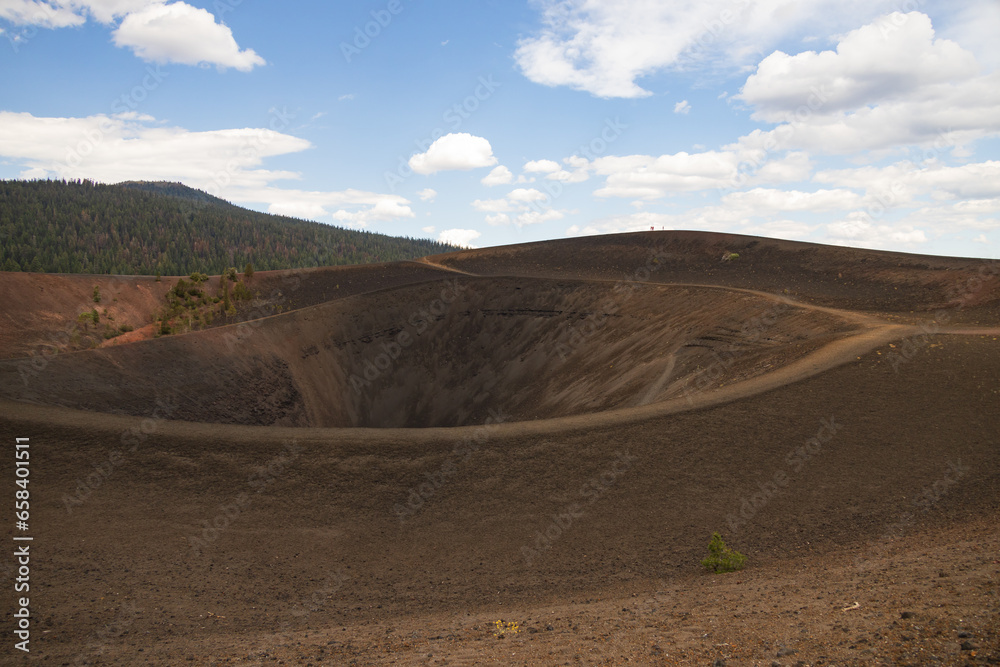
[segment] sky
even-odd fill
[[[997,258],[1000,233],[1000,0],[396,0],[266,3],[259,0],[0,0],[0,179],[176,180],[252,209],[395,235],[438,239],[473,247],[650,229],[700,229],[914,253]]]

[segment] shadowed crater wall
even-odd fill
[[[854,327],[836,316],[781,304],[764,297],[732,290],[598,281],[460,277],[364,294],[241,325],[35,360],[6,360],[0,364],[1,394],[8,398],[100,411],[219,423],[329,427],[424,427],[473,425],[501,415],[505,421],[544,419],[636,406],[706,391],[776,369]]]

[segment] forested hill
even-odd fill
[[[214,274],[250,263],[259,270],[367,263],[408,259],[454,250],[452,246],[428,240],[393,237],[247,210],[179,183],[135,182],[107,185],[88,182],[40,181],[0,181],[0,268],[4,271],[153,275],[187,275],[195,271]]]

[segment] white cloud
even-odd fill
[[[773,220],[766,222],[758,223],[742,227],[740,233],[752,235],[791,240],[802,240],[808,237],[815,227],[799,221],[789,220]]]
[[[691,108],[691,106],[687,100],[682,100],[674,105],[673,113],[678,114],[688,114]]]
[[[553,208],[549,206],[556,197],[533,188],[516,188],[505,197],[500,199],[474,200],[471,204],[476,210],[487,213],[486,222],[492,225],[504,225],[512,223],[519,227],[526,225],[537,224],[563,218],[567,211]],[[560,190],[553,190],[555,195],[559,195]]]
[[[114,43],[118,46],[131,48],[141,59],[163,63],[171,62],[190,65],[207,64],[214,65],[223,70],[230,67],[244,72],[266,63],[253,49],[240,49],[229,27],[217,22],[211,13],[183,2],[175,2],[168,4],[152,4],[142,10],[127,14],[113,34]]]
[[[490,187],[501,185],[510,184],[513,179],[513,174],[506,166],[498,165],[486,176],[479,181],[484,185]]]
[[[865,190],[869,197],[876,199],[884,205],[903,206],[927,197],[937,201],[964,199],[981,200],[1000,197],[1000,161],[988,161],[957,166],[948,166],[934,160],[921,167],[909,161],[902,161],[883,167],[864,167],[849,169],[819,171],[814,178],[818,182]]]
[[[562,160],[570,169],[560,168],[545,175],[546,180],[547,179],[569,184],[582,182],[588,180],[590,176],[591,163],[588,159],[575,155]]]
[[[427,188],[421,190],[417,192],[418,197],[423,201],[428,202],[432,202],[436,197],[438,193],[433,189]]]
[[[826,226],[828,239],[834,243],[847,246],[889,250],[897,250],[901,247],[911,248],[928,241],[924,231],[908,225],[874,224],[863,214],[855,214]]]
[[[912,145],[960,148],[982,137],[1000,135],[1000,71],[981,76],[975,56],[954,42],[936,37],[930,19],[920,12],[890,14],[843,36],[835,51],[805,52],[792,56],[777,51],[763,60],[735,98],[754,106],[753,119],[784,124],[758,137],[779,148],[802,148],[832,154],[847,154]]]
[[[110,24],[118,18],[133,12],[140,11],[154,4],[162,4],[162,0],[60,0],[59,4],[77,7],[81,12],[86,11],[96,20],[105,24]]]
[[[595,174],[607,176],[605,185],[594,193],[597,197],[622,197],[632,199],[653,199],[665,196],[669,192],[691,191],[719,187],[735,178],[737,162],[735,154],[711,151],[697,154],[680,153],[656,157],[647,155],[609,156],[598,158],[593,164]]]
[[[598,158],[583,169],[606,177],[605,185],[593,193],[599,197],[617,197],[646,200],[658,199],[674,193],[719,189],[731,190],[754,185],[787,183],[807,180],[813,168],[812,162],[804,152],[775,152],[771,155],[744,137],[740,142],[715,150],[692,153],[682,152],[657,156],[644,155],[608,156]],[[747,172],[747,164],[759,165],[755,171]]]
[[[465,133],[450,133],[434,141],[425,153],[413,155],[409,161],[410,168],[418,174],[427,175],[446,170],[467,170],[495,165],[498,161],[493,155],[490,143],[484,138]]]
[[[1000,25],[1000,3],[990,0],[970,0],[972,1],[950,3],[948,16],[944,17],[946,22],[943,32],[944,36],[961,44],[976,54],[977,60],[980,64],[992,71],[1000,68],[1000,49],[997,49],[996,41],[997,33],[996,26]]]
[[[332,214],[333,219],[353,226],[362,227],[372,223],[384,222],[415,217],[414,212],[410,209],[408,200],[398,196],[352,190],[340,192],[319,193],[330,198],[332,206],[347,206],[336,211]]]
[[[505,213],[495,213],[497,214],[486,215],[486,222],[491,225],[505,225],[510,223],[510,217]]]
[[[921,12],[907,14],[894,13],[849,33],[838,44],[835,51],[808,51],[791,56],[777,50],[762,61],[736,97],[755,106],[753,118],[770,122],[784,121],[813,94],[817,97],[821,113],[848,111],[885,100],[908,96],[921,87],[970,78],[979,70],[974,56],[953,42],[934,38],[934,31],[929,18]]]
[[[25,25],[32,25],[51,29],[82,25],[86,21],[85,17],[68,7],[56,3],[42,2],[35,0],[3,0],[0,4],[0,18],[18,26]]]
[[[983,230],[993,230],[1000,229],[1000,197],[991,199],[967,200],[945,203],[936,203],[912,210],[901,218],[900,222],[913,225],[921,225],[932,229],[953,231],[960,229]]]
[[[974,243],[987,244],[991,244],[991,242],[984,234],[980,234],[980,235],[974,238],[973,241]]]
[[[846,189],[820,190],[813,192],[757,188],[748,191],[734,192],[723,197],[722,201],[724,205],[759,216],[778,212],[799,211],[846,210],[862,205],[862,197],[854,192]]]
[[[552,160],[542,159],[544,160],[536,160],[527,162],[524,166],[523,171],[530,173],[543,173],[547,174],[561,170],[559,163]]]
[[[408,207],[409,202],[401,197],[350,189],[343,191],[305,191],[270,187],[259,190],[233,190],[227,197],[242,203],[264,203],[268,213],[312,220],[330,219],[349,226],[364,227],[372,223],[385,222],[414,217],[415,213]]]
[[[471,229],[451,229],[442,231],[439,235],[438,240],[442,242],[468,248],[473,248],[472,242],[481,236],[481,232]]]
[[[517,188],[510,192],[507,197],[507,201],[519,203],[528,203],[541,201],[545,201],[549,199],[548,195],[536,189],[530,188]]]
[[[83,25],[88,16],[105,25],[115,25],[112,36],[116,46],[130,48],[139,58],[160,63],[201,64],[214,65],[222,70],[232,67],[245,72],[266,63],[253,49],[240,49],[230,29],[220,22],[209,12],[181,1],[163,2],[151,0],[55,0],[48,2],[33,0],[4,0],[0,7],[0,17],[18,25],[31,25],[49,28],[58,28]]]
[[[472,206],[478,211],[490,213],[503,213],[512,211],[514,207],[505,199],[497,199],[481,200],[477,199],[472,202]]]
[[[135,118],[98,115],[82,118],[36,117],[28,113],[0,112],[0,155],[21,161],[30,167],[43,169],[54,178],[92,178],[106,182],[137,179],[148,180],[182,180],[197,187],[262,187],[271,181],[299,177],[293,172],[260,169],[263,158],[302,151],[312,147],[307,140],[267,129],[256,128],[226,129],[196,132],[177,127],[163,126],[146,116]]]
[[[0,156],[25,166],[22,174],[35,178],[85,178],[111,183],[129,180],[162,180],[182,182],[232,201],[263,203],[273,213],[313,219],[331,218],[357,225],[413,217],[408,200],[398,196],[355,190],[317,192],[278,188],[272,185],[275,181],[299,179],[297,172],[268,170],[262,166],[266,158],[300,152],[312,147],[309,141],[269,129],[247,128],[195,132],[183,128],[163,126],[151,117],[124,113],[121,117],[52,118],[36,117],[28,113],[0,112]]]
[[[607,156],[596,159],[589,167],[597,174],[606,176],[606,184],[594,193],[597,197],[620,197],[632,199],[657,199],[672,193],[685,192],[759,184],[797,181],[807,178],[811,168],[810,160],[803,153],[791,153],[774,157],[750,177],[742,175],[741,168],[746,158],[754,152],[743,147],[733,146],[720,151],[708,151],[690,154],[686,152],[656,156],[643,155]]]
[[[514,57],[526,78],[546,86],[565,86],[601,97],[639,98],[653,94],[635,81],[640,78],[669,68],[680,69],[698,66],[741,67],[757,61],[762,53],[806,27],[812,28],[818,15],[823,17],[827,28],[835,33],[892,6],[891,0],[804,0],[794,3],[772,0],[677,0],[670,2],[649,0],[540,0],[543,26],[538,34],[520,41]]]
[[[525,211],[517,215],[514,222],[519,226],[537,224],[562,219],[565,215],[565,211],[554,209],[548,209],[544,210],[531,210]]]

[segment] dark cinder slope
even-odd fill
[[[638,406],[717,386],[701,377],[702,369],[722,365],[727,371],[726,384],[770,371],[857,327],[836,315],[790,306],[755,294],[723,289],[565,280],[467,277],[457,277],[363,294],[245,324],[54,357],[24,386],[24,360],[0,361],[0,396],[91,410],[140,415],[167,396],[176,404],[173,419],[231,424],[330,427],[423,427],[483,424],[491,414],[504,414],[509,421],[544,419]]]

